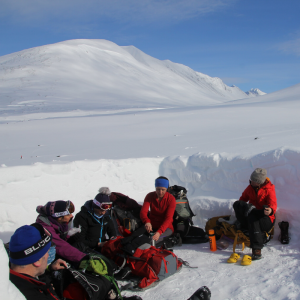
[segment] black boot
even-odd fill
[[[283,244],[289,244],[290,238],[288,232],[289,227],[289,223],[285,221],[281,221],[283,222],[279,222],[278,224],[281,231],[281,235],[280,233],[278,240],[279,238],[279,241]]]
[[[261,249],[252,249],[252,258],[253,262],[255,260],[260,260],[262,257],[261,253]]]
[[[189,300],[210,300],[211,298],[211,293],[208,287],[204,286],[200,288],[189,298],[187,299]]]

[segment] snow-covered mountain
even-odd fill
[[[70,40],[64,42],[33,48],[0,57],[0,110],[15,113],[30,113],[68,110],[107,109],[144,108],[173,107],[208,105],[250,97],[237,87],[230,87],[223,83],[220,78],[213,78],[193,70],[189,67],[166,60],[162,61],[152,57],[132,46],[121,47],[107,40]]]
[[[253,88],[251,89],[245,93],[249,96],[255,97],[264,95],[267,94],[263,92],[257,88]]]

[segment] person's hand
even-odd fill
[[[98,247],[103,247],[106,242],[107,244],[107,241],[103,242],[99,242],[98,244]]]
[[[158,232],[157,232],[153,235],[152,239],[155,241],[157,241],[159,238],[161,234]]]
[[[50,267],[51,267],[51,270],[55,271],[67,268],[68,267],[66,262],[65,261],[61,259],[57,259],[54,263],[52,263]]]
[[[146,231],[149,233],[152,231],[152,227],[151,223],[146,223],[145,226]]]
[[[264,210],[264,214],[267,216],[268,216],[272,213],[272,209],[270,207],[266,207]]]

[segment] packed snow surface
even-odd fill
[[[20,226],[33,223],[37,216],[35,208],[49,201],[64,199],[74,201],[77,212],[85,201],[93,198],[101,186],[109,186],[112,191],[124,193],[142,203],[146,194],[154,189],[154,179],[160,175],[165,175],[170,179],[170,183],[185,186],[188,190],[188,197],[195,215],[194,223],[202,228],[209,217],[233,213],[232,204],[247,186],[251,172],[257,167],[267,168],[269,179],[275,184],[278,201],[274,238],[263,250],[263,259],[247,267],[226,263],[233,249],[210,252],[208,244],[190,245],[174,248],[176,254],[198,269],[183,268],[181,272],[162,282],[154,288],[138,294],[145,300],[155,299],[186,300],[199,286],[206,285],[212,290],[212,300],[239,299],[300,299],[300,218],[300,128],[300,84],[271,94],[242,99],[228,97],[213,85],[215,99],[210,91],[199,103],[189,94],[184,102],[177,89],[179,82],[186,82],[191,86],[197,87],[198,83],[187,81],[186,73],[191,74],[192,70],[170,62],[155,60],[133,47],[119,47],[107,41],[85,41],[73,41],[31,49],[0,58],[2,71],[5,65],[5,77],[1,75],[0,110],[0,193],[0,238],[7,243],[13,232]],[[129,89],[117,98],[118,84],[111,101],[98,101],[92,89],[87,97],[82,97],[84,78],[99,82],[94,66],[109,60],[109,66],[116,62],[116,57],[120,57],[119,66],[106,74],[122,85],[126,80],[132,82],[148,73],[144,88]],[[1,299],[25,299],[8,280],[8,259],[0,242],[0,291]],[[282,245],[278,240],[279,230],[278,221],[290,221],[290,245]],[[48,68],[57,71],[57,81],[53,86],[53,97],[48,99],[38,97],[55,77]],[[148,71],[136,76],[133,64]],[[60,62],[56,56],[48,53],[62,53],[62,49],[66,52]],[[70,90],[75,93],[67,100],[60,97]],[[147,91],[143,101],[133,94]],[[83,71],[87,59],[91,60],[84,76],[80,75]],[[76,74],[80,77],[76,82],[66,82]],[[148,93],[156,85],[157,96]],[[169,74],[176,74],[181,76],[182,81]],[[24,70],[23,81],[17,76]],[[245,249],[243,254],[251,254],[251,249]],[[207,88],[211,79],[202,82]],[[100,60],[96,52],[107,57]],[[32,75],[28,76],[28,69],[35,70]],[[129,58],[125,68],[124,57]],[[67,68],[59,68],[60,64]],[[150,84],[148,91],[146,83]]]

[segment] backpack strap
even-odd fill
[[[241,237],[243,235],[244,235],[242,231],[238,230],[235,230],[235,225],[232,225],[225,222],[222,222],[222,227],[226,230],[230,231],[234,236],[233,251],[235,253],[236,246],[238,241]],[[245,247],[245,243],[243,241],[242,244],[242,251],[243,251]]]

